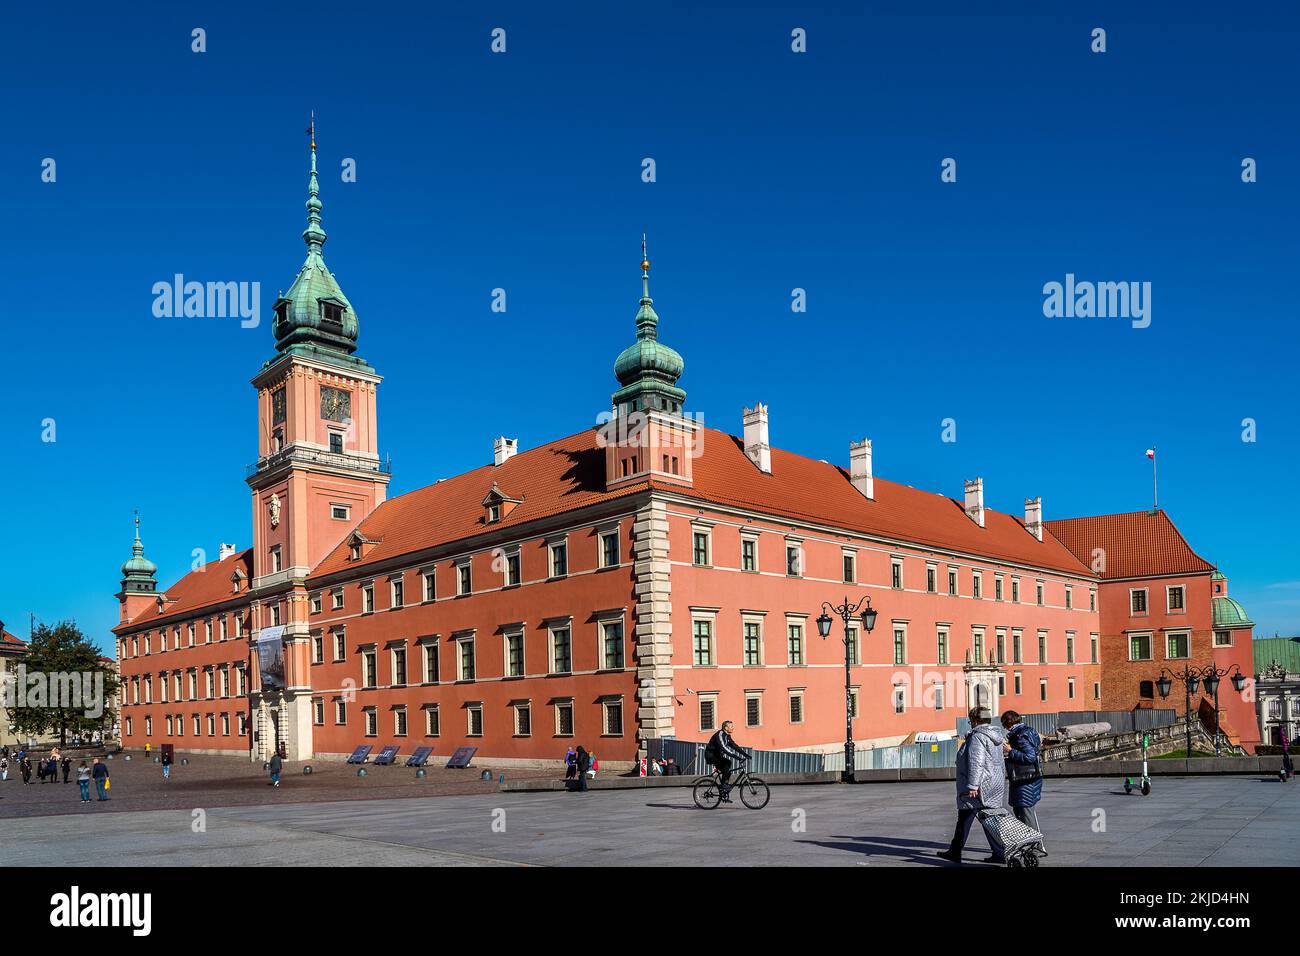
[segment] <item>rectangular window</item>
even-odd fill
[[[440,736],[440,711],[437,705],[424,707],[425,721],[425,736],[434,737]]]
[[[340,520],[348,520],[350,516],[350,507],[346,505],[335,504],[331,504],[331,514],[332,518]]]
[[[566,737],[573,737],[573,702],[564,701],[555,705],[555,736]]]
[[[521,582],[521,559],[519,551],[512,551],[506,555],[506,573],[505,582],[507,586],[518,586]]]
[[[346,725],[347,721],[347,711],[346,702],[341,699],[334,700],[335,708],[335,725]]]
[[[937,632],[937,663],[941,665],[948,665],[949,643],[949,631],[945,628],[940,628]]]
[[[1038,637],[1038,663],[1047,663],[1047,632],[1039,632]]]
[[[390,581],[391,597],[391,608],[401,608],[404,603],[404,581],[400,578]]]
[[[467,595],[472,593],[472,586],[471,565],[468,561],[457,566],[457,595]]]
[[[602,567],[614,567],[620,565],[620,539],[619,532],[614,531],[601,535],[602,561]]]
[[[365,728],[364,732],[365,736],[370,737],[377,736],[377,713],[375,707],[367,707],[363,709],[363,713]]]
[[[394,648],[391,653],[392,679],[393,686],[405,686],[407,682],[407,671],[406,667],[407,659],[407,653],[405,648]]]
[[[1075,635],[1071,632],[1067,632],[1066,637],[1066,664],[1075,664]]]
[[[338,630],[333,633],[334,651],[334,660],[337,662],[344,661],[346,654],[346,632],[343,630]]]
[[[363,599],[362,606],[363,613],[368,614],[374,612],[374,590],[373,585],[367,584],[362,586],[362,595]]]
[[[1100,700],[1100,682],[1098,681],[1093,683],[1093,694],[1094,700]]]
[[[1067,679],[1067,697],[1071,700],[1075,698],[1075,687],[1076,685],[1075,678],[1072,677]]]
[[[1002,665],[1006,660],[1005,654],[1006,632],[1002,629],[998,629],[995,633],[995,662]]]
[[[423,654],[424,682],[430,684],[437,683],[440,679],[439,668],[438,645],[434,643],[425,643],[423,647]]]
[[[1036,582],[1036,602],[1038,606],[1043,606],[1044,602],[1044,586],[1042,582]]]
[[[1223,647],[1232,646],[1233,643],[1231,631],[1214,631],[1214,646],[1219,647]]]
[[[927,584],[927,593],[937,593],[937,568],[928,565],[926,570]]]
[[[693,660],[694,666],[709,666],[713,665],[712,621],[697,618],[693,623]]]
[[[1020,582],[1018,578],[1013,578],[1011,584],[1011,601],[1014,603],[1019,603],[1020,599]]]
[[[845,553],[842,560],[843,568],[843,579],[844,583],[855,583],[856,580],[855,555],[849,553]]]
[[[980,572],[973,572],[972,581],[972,597],[976,599],[982,598],[982,578]]]
[[[995,601],[1003,601],[1003,579],[1001,575],[995,575]]]
[[[603,646],[604,668],[608,670],[624,668],[624,652],[623,625],[622,621],[607,622],[602,625],[603,635]]]
[[[567,575],[567,544],[562,542],[553,544],[550,546],[550,555],[551,577],[563,577]]]
[[[906,654],[906,632],[904,627],[894,627],[894,661],[895,665],[904,665],[907,663]]]
[[[281,607],[278,602],[270,605],[270,617],[272,626],[279,626],[281,623]]]
[[[1169,611],[1179,611],[1184,610],[1184,588],[1181,586],[1167,588],[1167,605]]]
[[[712,731],[716,729],[716,699],[712,698],[700,697],[699,710],[700,727],[701,731]]]
[[[746,727],[756,727],[761,726],[761,697],[754,695],[750,695],[746,697]]]
[[[1186,633],[1171,633],[1167,635],[1167,659],[1185,659],[1189,657],[1189,635]]]
[[[508,633],[505,638],[507,659],[507,666],[506,677],[521,677],[525,676],[524,657],[524,636],[522,632]]]
[[[900,687],[896,687],[893,694],[894,710],[894,714],[905,714],[906,694],[905,688]]]
[[[899,559],[895,559],[891,561],[891,587],[895,589],[903,589],[903,562]]]
[[[710,562],[709,557],[709,552],[710,536],[708,532],[696,530],[693,534],[693,564],[697,566],[708,566]]]
[[[743,571],[750,572],[755,572],[758,570],[757,561],[757,540],[752,538],[742,538],[741,543],[741,567]]]
[[[974,628],[972,632],[972,659],[975,664],[984,664],[984,631],[980,628]]]
[[[314,634],[311,639],[312,643],[312,664],[324,663],[324,639],[322,634]]]
[[[1089,596],[1089,608],[1090,612],[1096,612],[1097,608],[1097,593],[1096,589],[1090,589]]]
[[[958,571],[950,569],[948,573],[948,592],[949,596],[956,596],[958,592]]]
[[[788,662],[790,666],[801,666],[805,664],[804,651],[804,642],[803,625],[799,623],[789,623],[788,628]]]
[[[1040,678],[1040,701],[1046,702],[1048,698],[1048,683],[1046,678]]]
[[[1151,635],[1130,635],[1129,644],[1129,661],[1148,661],[1152,659],[1151,644]]]
[[[797,545],[787,545],[786,549],[787,571],[787,575],[796,577],[801,576],[802,572],[801,546]]]
[[[1094,664],[1099,664],[1099,635],[1095,634],[1090,634],[1090,662]]]
[[[936,681],[934,687],[935,710],[940,711],[944,709],[944,685],[940,682]]]
[[[791,693],[789,697],[789,721],[793,724],[799,724],[803,722],[803,693]]]
[[[337,610],[343,609],[344,605],[344,592],[341,588],[333,590],[332,595],[332,609]]]
[[[847,630],[848,635],[847,640],[847,655],[850,666],[856,666],[860,663],[859,656],[859,632],[857,626],[850,626]]]
[[[623,709],[622,700],[618,701],[608,701],[603,703],[604,736],[623,736]]]
[[[311,609],[310,613],[314,614],[318,614],[322,612],[323,606],[322,598],[321,594],[317,593],[312,595],[311,600]],[[226,634],[226,622],[224,618],[222,620],[222,640],[225,640]]]
[[[483,735],[483,717],[482,706],[479,704],[472,704],[467,707],[467,735],[473,737],[478,737]]]
[[[1017,630],[1013,630],[1012,635],[1012,662],[1016,664],[1023,664],[1023,642],[1022,633]]]
[[[458,679],[462,681],[471,681],[475,679],[475,646],[474,638],[468,637],[458,640]]]
[[[761,665],[761,625],[757,622],[744,622],[743,627],[743,643],[744,665],[753,667]]]
[[[572,668],[571,630],[567,627],[558,627],[551,630],[552,662],[551,673],[570,673]]]
[[[1021,695],[1022,691],[1022,675],[1018,671],[1014,676],[1013,682],[1014,686],[1014,695],[1017,696]]]
[[[423,582],[423,600],[427,602],[435,601],[436,595],[436,576],[434,570],[429,570],[424,572],[422,576]]]
[[[1066,586],[1065,591],[1065,609],[1072,609],[1072,589],[1070,586]]]
[[[515,736],[526,737],[531,736],[531,706],[527,704],[514,705],[514,732]]]
[[[377,686],[377,655],[375,650],[371,649],[362,652],[363,662],[363,687],[372,688]]]
[[[344,449],[343,434],[332,430],[329,434],[329,449],[331,453],[338,454],[342,454]],[[336,506],[334,517],[346,517],[347,508],[340,508]]]
[[[271,570],[273,574],[282,570],[282,565],[281,548],[277,544],[270,549],[271,565]]]
[[[313,700],[312,706],[313,708],[313,723],[318,726],[324,725],[325,721],[325,709],[323,699],[318,698]]]

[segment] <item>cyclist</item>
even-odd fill
[[[733,765],[747,761],[749,756],[735,744],[732,737],[733,721],[727,720],[722,723],[721,727],[711,738],[705,749],[705,759],[718,770],[721,780],[721,801],[731,803],[729,795],[730,788],[729,781]]]

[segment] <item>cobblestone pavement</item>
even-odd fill
[[[128,761],[120,754],[107,763],[111,774],[110,801],[92,803],[90,810],[96,813],[284,804],[498,792],[498,777],[503,771],[509,778],[557,777],[555,770],[497,770],[488,763],[466,770],[448,770],[440,764],[427,767],[425,779],[416,778],[414,769],[401,766],[367,766],[367,775],[359,778],[356,767],[339,761],[309,761],[314,773],[305,776],[300,762],[286,762],[279,789],[269,787],[269,775],[258,764],[239,757],[193,756],[178,752],[177,761],[186,756],[191,762],[173,767],[170,781],[163,779],[161,765],[137,754]],[[0,822],[13,818],[74,813],[86,808],[80,801],[76,777],[77,757],[68,783],[39,783],[35,775],[26,787],[11,767],[8,781],[0,782]],[[493,780],[481,781],[481,770],[492,769]]]
[[[954,816],[952,783],[774,786],[771,804],[757,812],[736,804],[709,811],[695,809],[688,788],[529,793],[444,794],[431,799],[375,799],[307,803],[300,792],[258,790],[257,806],[194,805],[186,809],[104,813],[94,803],[79,813],[6,821],[6,863],[10,865],[516,865],[655,865],[948,866],[932,855],[950,839]],[[1158,778],[1151,796],[1125,795],[1117,779],[1050,780],[1038,812],[1050,852],[1044,866],[1300,866],[1300,786],[1263,777]],[[966,858],[977,867],[987,852],[977,825]]]

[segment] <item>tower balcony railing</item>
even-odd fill
[[[290,446],[274,454],[261,457],[257,461],[246,466],[246,476],[251,478],[260,472],[274,468],[286,462],[293,462],[307,464],[316,464],[354,469],[372,470],[391,475],[391,458],[377,462],[360,456]]]

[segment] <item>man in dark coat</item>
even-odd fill
[[[1039,769],[1041,737],[1034,729],[1023,722],[1020,714],[1009,709],[1001,717],[1001,721],[1008,734],[1004,749],[1010,786],[1008,803],[1014,814],[1021,822],[1041,832],[1034,808],[1041,799],[1042,789],[1042,778]]]
[[[587,774],[593,764],[590,755],[583,746],[579,744],[574,756],[574,763],[577,769],[577,780],[575,792],[587,792],[588,788],[587,781]]]
[[[706,761],[720,771],[722,802],[730,802],[729,792],[731,788],[729,782],[733,766],[749,760],[748,754],[733,742],[732,732],[734,725],[732,721],[726,720],[712,737],[706,746],[704,754]]]

